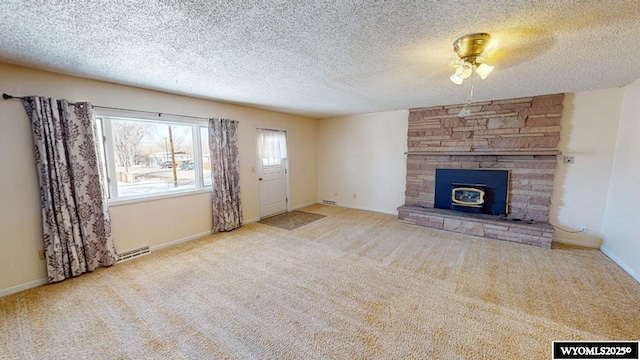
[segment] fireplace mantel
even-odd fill
[[[561,152],[557,150],[524,150],[522,151],[481,151],[471,152],[467,151],[463,152],[449,151],[416,151],[406,152],[403,154],[410,156],[434,156],[443,155],[466,156],[552,156],[561,155]]]

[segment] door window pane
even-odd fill
[[[261,159],[263,166],[276,165],[280,165],[283,159],[287,158],[286,149],[286,135],[284,131],[259,129],[257,131],[257,145],[259,159]]]

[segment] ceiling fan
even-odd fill
[[[489,46],[490,35],[487,33],[473,33],[459,37],[453,44],[453,48],[459,58],[451,63],[456,68],[455,73],[451,75],[450,80],[457,85],[461,85],[463,81],[471,76],[474,71],[484,80],[491,72],[495,67],[484,62],[492,55],[492,51]]]

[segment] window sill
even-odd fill
[[[110,201],[108,203],[108,207],[114,207],[122,205],[126,205],[136,203],[161,200],[171,198],[187,196],[208,193],[212,193],[212,188],[200,188],[202,189],[197,189],[180,191],[169,193],[160,194],[151,196],[139,197],[127,198]]]

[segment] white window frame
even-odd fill
[[[159,113],[158,115],[143,113],[101,109],[95,109],[95,117],[101,119],[103,138],[103,142],[107,174],[107,183],[109,190],[109,198],[108,202],[109,206],[114,206],[177,197],[187,196],[202,193],[212,192],[212,185],[204,186],[203,177],[201,132],[201,128],[208,128],[208,123],[206,119],[182,118],[178,116],[171,116]],[[119,197],[116,173],[115,151],[114,150],[112,126],[112,119],[119,120],[126,120],[142,122],[162,123],[168,125],[172,125],[191,126],[192,132],[194,167],[194,187],[189,189],[158,193],[150,195]]]

